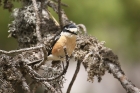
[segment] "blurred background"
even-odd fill
[[[140,22],[140,0],[81,0],[63,0],[61,1],[69,5],[69,8],[63,7],[70,20],[71,20],[78,24],[80,23],[84,24],[87,28],[88,34],[89,34],[95,37],[101,41],[105,41],[106,42],[105,46],[111,48],[114,52],[114,53],[118,55],[122,68],[126,74],[129,79],[138,87],[140,88],[140,78],[139,80],[140,74]],[[101,82],[102,83],[98,83],[96,77],[94,83],[90,83],[86,81],[87,77],[87,75],[85,71],[81,65],[81,69],[80,72],[72,89],[72,93],[126,93],[119,82],[111,75],[107,73],[106,74]],[[7,50],[16,49],[17,45],[16,41],[12,38],[7,38],[8,34],[8,24],[13,20],[10,16],[10,12],[8,10],[4,10],[1,6],[0,9],[0,49]],[[65,84],[64,85],[64,89],[62,90],[66,91],[66,89],[69,83],[74,72],[76,66],[76,62],[71,62],[68,72],[66,75],[67,80]],[[19,8],[21,4],[15,2],[14,6]]]

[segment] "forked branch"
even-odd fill
[[[18,40],[20,50],[14,50],[8,51],[0,50],[0,92],[5,93],[11,93],[18,92],[14,88],[14,83],[20,82],[22,86],[22,89],[30,93],[30,92],[35,92],[36,85],[35,88],[34,86],[33,91],[31,91],[30,83],[29,85],[24,76],[28,75],[32,79],[38,84],[44,85],[45,88],[47,92],[51,92],[56,93],[60,92],[63,84],[63,77],[67,71],[69,65],[69,61],[70,59],[67,54],[66,48],[64,48],[66,59],[66,65],[62,71],[62,66],[58,66],[54,67],[45,64],[45,66],[46,70],[42,70],[48,75],[45,77],[36,71],[33,67],[31,66],[36,65],[37,69],[41,69],[39,67],[43,65],[47,60],[47,53],[52,47],[52,42],[55,42],[55,38],[60,31],[58,28],[59,25],[54,22],[54,19],[51,18],[47,9],[47,6],[51,7],[58,15],[59,19],[59,24],[62,31],[62,26],[72,22],[68,20],[68,18],[64,11],[60,6],[65,4],[61,3],[61,0],[48,0],[46,4],[46,0],[32,0],[32,3],[28,0],[21,0],[24,4],[23,8],[14,10],[14,20],[9,26],[9,31],[12,37],[13,37]],[[84,34],[80,33],[77,38],[77,45],[74,51],[73,56],[76,60],[77,62],[77,67],[71,82],[68,88],[67,93],[70,93],[72,87],[80,69],[81,62],[84,66],[88,74],[88,81],[92,82],[94,81],[94,77],[97,77],[99,82],[102,80],[102,76],[106,73],[104,72],[108,71],[115,76],[114,77],[118,79],[126,91],[126,92],[131,93],[140,93],[140,89],[138,88],[133,84],[131,82],[126,76],[121,68],[117,55],[114,54],[111,49],[107,48],[104,46],[104,42],[100,42],[96,38],[87,35],[86,27],[82,24],[76,25],[83,30]],[[9,0],[3,0],[7,2]],[[41,2],[41,8],[39,5]],[[51,37],[53,36],[54,38]],[[21,55],[22,57],[19,56]]]

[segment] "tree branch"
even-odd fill
[[[40,18],[38,12],[38,10],[36,0],[32,0],[33,6],[34,6],[34,10],[36,17],[36,32],[38,40],[42,43],[43,43],[40,31],[40,23],[41,25]]]
[[[20,53],[29,51],[39,49],[43,47],[44,46],[35,46],[37,47],[24,48],[25,49],[13,50],[10,51],[0,50],[0,54],[5,54],[11,56],[13,56]]]
[[[29,63],[31,62],[27,62],[30,60],[26,60],[22,58],[22,62],[20,62],[22,68],[23,67],[30,73],[28,74],[32,76],[31,77],[36,79],[36,76],[40,78],[42,78],[38,73],[25,63]],[[53,93],[59,93],[52,87],[54,86],[52,86],[46,81],[42,81],[41,83],[46,87],[50,89]]]
[[[63,25],[62,21],[62,17],[61,8],[61,0],[58,0],[58,13],[59,19],[60,29],[62,30]]]
[[[74,83],[74,81],[75,81],[80,69],[81,64],[81,60],[78,60],[76,69],[72,79],[69,85],[66,93],[70,93],[72,87]]]
[[[54,42],[55,38],[51,39],[52,36],[56,37],[57,31],[60,35],[60,31],[59,31],[57,22],[54,22],[55,19],[51,19],[49,13],[46,9],[47,6],[51,7],[58,15],[59,19],[60,28],[62,29],[62,26],[72,22],[68,20],[68,18],[64,11],[64,10],[61,9],[61,4],[62,6],[61,0],[57,0],[58,4],[52,1],[53,0],[48,1],[44,0],[39,1],[37,0],[32,0],[32,2],[31,2],[27,0],[22,0],[23,4],[24,2],[23,8],[19,9],[15,9],[13,13],[14,20],[9,26],[9,31],[7,32],[10,32],[11,36],[18,40],[19,48],[23,48],[24,49],[14,50],[8,51],[0,50],[0,92],[5,93],[12,93],[17,92],[14,84],[18,82],[22,83],[22,89],[28,92],[31,90],[29,85],[25,78],[26,74],[38,84],[40,84],[44,85],[47,92],[51,92],[56,93],[60,92],[63,84],[64,82],[63,81],[64,77],[63,76],[67,71],[68,65],[69,67],[69,62],[70,58],[68,57],[66,49],[64,48],[66,59],[66,65],[62,72],[62,68],[60,64],[58,67],[58,65],[54,67],[49,65],[45,65],[46,70],[43,70],[45,74],[46,71],[46,77],[41,75],[33,68],[32,67],[35,63],[37,68],[40,69],[39,67],[47,61],[47,51],[52,49],[52,42]],[[81,62],[84,66],[88,74],[88,81],[92,82],[94,81],[94,77],[97,77],[99,82],[101,81],[102,77],[105,73],[107,71],[114,75],[115,78],[118,79],[124,88],[128,93],[140,93],[140,89],[138,88],[133,84],[131,82],[126,76],[121,68],[117,55],[114,54],[111,49],[107,48],[104,46],[104,42],[101,42],[95,38],[87,35],[86,27],[82,24],[78,24],[77,27],[82,28],[83,32],[77,36],[77,45],[72,56],[74,57],[77,62],[77,67],[71,82],[70,83],[68,88],[67,93],[70,93],[71,89],[79,71]],[[35,86],[32,91],[30,92],[35,92]],[[5,0],[6,2],[9,0]],[[41,6],[39,6],[40,4],[41,3]],[[37,47],[32,47],[35,46]],[[31,48],[26,48],[29,47]],[[83,59],[82,61],[80,60]]]
[[[105,62],[108,64],[106,64],[109,69],[109,72],[112,73],[115,78],[119,80],[121,84],[126,91],[128,93],[140,93],[140,89],[138,88],[133,84],[132,83],[126,76],[124,72],[122,70],[118,65],[114,64],[113,63],[108,61],[109,62]]]
[[[40,23],[41,25],[40,18],[38,12],[38,10],[36,0],[32,0],[35,12],[36,16],[36,31],[37,37],[41,44],[43,45],[42,49],[44,56],[43,54],[44,59],[38,64],[34,67],[38,68],[43,64],[44,64],[47,59],[47,55],[45,45],[44,47],[42,36],[41,38],[40,27]],[[41,12],[42,14],[42,9]]]

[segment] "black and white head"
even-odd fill
[[[78,32],[78,30],[77,26],[71,23],[72,24],[69,24],[63,27],[61,34],[62,35],[64,35],[70,37],[76,36]]]

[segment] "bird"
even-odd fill
[[[64,46],[66,49],[66,51],[69,57],[71,56],[74,50],[75,49],[77,36],[78,30],[77,26],[72,23],[68,24],[63,27],[59,37],[53,45],[52,49],[51,50],[49,54],[48,52],[48,58],[47,56],[48,60],[59,61],[63,61],[65,57]]]

